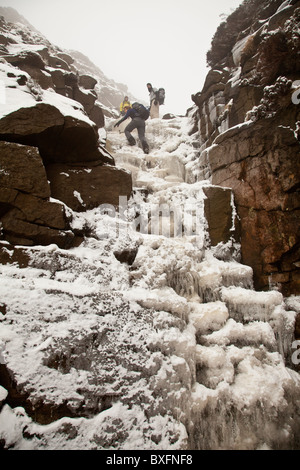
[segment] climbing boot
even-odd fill
[[[128,138],[128,142],[130,146],[134,146],[136,143],[135,138],[134,140],[134,136],[133,138],[132,136]]]
[[[149,154],[149,146],[147,145],[143,145],[143,150],[145,154]]]

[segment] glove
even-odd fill
[[[118,122],[114,124],[114,128],[119,126],[119,122]]]

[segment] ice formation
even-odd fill
[[[227,247],[210,248],[203,210],[204,194],[202,189],[210,180],[200,178],[194,164],[198,156],[192,137],[188,137],[189,117],[166,120],[155,119],[146,123],[151,154],[145,156],[140,148],[127,146],[125,136],[109,126],[107,133],[117,165],[133,172],[134,194],[122,213],[109,214],[97,209],[81,213],[73,213],[73,228],[88,227],[90,235],[80,247],[65,251],[53,246],[30,248],[30,267],[20,269],[16,264],[0,265],[1,275],[0,294],[7,313],[1,314],[0,350],[7,369],[13,370],[18,387],[31,398],[32,410],[5,403],[0,416],[0,437],[7,447],[21,449],[286,449],[299,448],[299,375],[291,366],[291,347],[297,297],[286,302],[278,291],[256,292],[252,287],[252,269],[239,263],[238,256],[225,257],[215,256]],[[121,263],[113,253],[134,252],[132,264]],[[155,210],[164,206],[169,212],[159,211],[156,233],[151,226]],[[176,221],[171,208],[187,216]],[[0,401],[6,400],[7,391],[0,387]],[[167,234],[162,231],[164,221],[172,226]],[[48,422],[43,422],[44,410],[49,411]]]

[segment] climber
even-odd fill
[[[125,96],[123,101],[120,105],[120,115],[123,116],[125,115],[127,110],[131,108],[131,105],[129,101],[128,96]]]
[[[158,95],[158,91],[157,89],[152,87],[151,83],[147,83],[147,87],[150,95],[150,115],[151,119],[158,118],[159,118],[159,106]]]
[[[138,103],[133,103],[132,108],[128,109],[124,117],[115,124],[114,123],[114,127],[118,127],[122,122],[129,118],[133,119],[126,127],[124,132],[130,146],[137,144],[135,140],[131,133],[136,128],[138,132],[139,139],[141,143],[144,153],[149,154],[149,146],[146,140],[145,135],[145,122],[149,116],[149,111],[142,105]]]

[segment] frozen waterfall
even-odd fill
[[[205,156],[199,162],[199,146],[189,134],[189,117],[166,120],[156,119],[147,121],[146,132],[151,152],[145,156],[140,147],[128,147],[124,134],[108,126],[107,136],[117,165],[133,172],[134,196],[117,211],[107,207],[73,214],[73,230],[84,230],[88,235],[79,247],[66,251],[53,246],[28,248],[29,265],[21,269],[15,264],[0,265],[1,275],[0,294],[7,311],[1,313],[0,352],[2,363],[14,376],[23,394],[3,406],[0,416],[0,438],[12,449],[110,449],[114,450],[287,449],[300,449],[300,378],[292,359],[293,332],[298,298],[287,301],[278,291],[256,292],[253,287],[252,269],[240,263],[239,244],[233,239],[212,248],[204,210],[205,196],[203,188],[211,184]],[[23,408],[24,395],[31,398],[31,407]],[[5,401],[8,392],[0,386],[0,400]],[[11,256],[10,246],[6,245],[7,257]]]
[[[150,155],[145,158],[135,150],[129,149],[131,157],[118,151],[116,157],[117,164],[131,169],[134,165],[135,185],[149,193],[143,206],[157,205],[163,202],[180,207],[189,202],[197,211],[198,228],[193,236],[165,237],[146,234],[131,270],[133,294],[136,301],[153,309],[166,311],[185,319],[187,328],[194,338],[184,350],[178,345],[174,346],[176,353],[189,367],[192,380],[189,400],[175,404],[181,411],[182,420],[188,432],[188,445],[195,449],[276,449],[299,448],[299,377],[291,362],[295,317],[296,313],[288,309],[281,294],[277,291],[257,292],[253,289],[252,268],[238,263],[238,256],[224,259],[215,256],[216,250],[212,249],[207,238],[207,227],[203,212],[203,186],[209,184],[209,172],[204,152],[200,161],[198,147],[187,134],[189,118],[178,118],[170,121],[156,120],[147,123],[147,131],[152,149]],[[117,139],[121,148],[125,140],[122,135]],[[166,343],[175,340],[165,337],[160,340]],[[167,344],[158,343],[160,348],[168,348]]]

